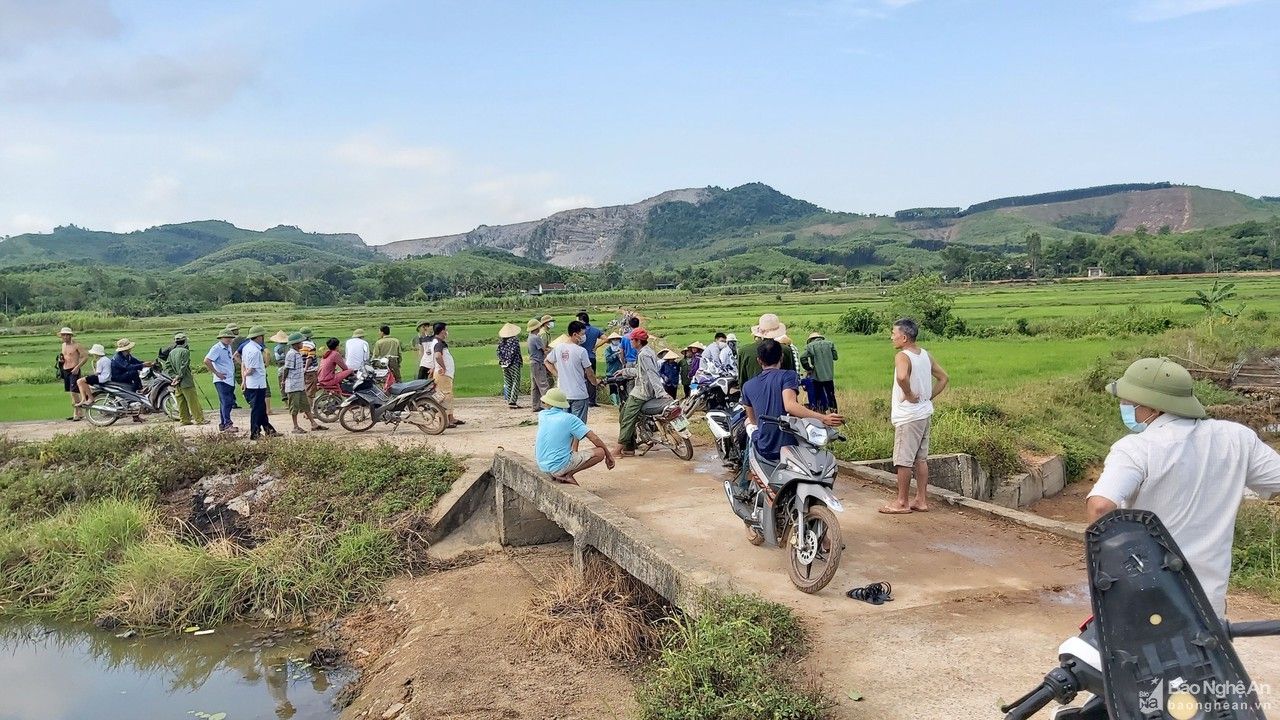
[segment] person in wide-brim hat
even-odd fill
[[[771,339],[779,339],[787,334],[787,330],[785,325],[781,323],[777,315],[772,313],[767,313],[760,316],[759,321],[752,329],[752,332],[755,337]]]
[[[116,341],[115,347],[117,352],[127,352],[132,350],[137,344],[126,338],[121,338]]]
[[[1187,370],[1175,362],[1166,358],[1144,358],[1132,363],[1121,378],[1110,383],[1107,388],[1110,394],[1132,405],[1187,418],[1200,419],[1207,417],[1206,409],[1194,394],[1194,382]]]
[[[535,454],[540,470],[549,474],[558,482],[577,485],[575,474],[604,461],[610,470],[615,466],[614,458],[604,441],[576,416],[568,412],[570,402],[563,390],[557,387],[548,389],[541,397],[540,403],[545,409],[539,414],[537,435],[535,441]],[[590,441],[595,447],[591,449],[574,449],[582,438]]]
[[[503,339],[517,337],[521,332],[518,325],[508,322],[503,325],[498,332],[498,338]]]
[[[75,332],[69,327],[63,326],[57,334],[59,337],[68,336],[74,336]]]
[[[530,320],[527,325],[527,331],[534,332],[541,329],[554,321],[553,316],[548,315],[544,315],[540,318]]]
[[[289,342],[289,335],[282,330],[280,330],[268,339],[274,343],[280,344]]]
[[[806,340],[811,341],[817,339],[824,339],[824,335],[820,332],[811,332]]]

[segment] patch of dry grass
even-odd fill
[[[589,556],[581,578],[569,567],[544,591],[531,601],[525,612],[523,639],[532,646],[546,650],[568,652],[594,660],[621,662],[652,656],[658,652],[668,628],[663,621],[672,611],[669,605],[652,590],[608,560],[598,556]]]

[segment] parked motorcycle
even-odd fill
[[[335,387],[319,386],[315,395],[312,399],[312,413],[319,421],[332,423],[338,421],[343,401],[352,394],[356,379],[354,372]],[[374,358],[371,363],[375,383],[379,383],[385,392],[389,392],[394,382],[394,376],[390,373],[386,358]]]
[[[352,432],[362,432],[370,429],[378,422],[393,424],[393,432],[401,422],[408,422],[427,434],[438,435],[447,428],[447,411],[434,399],[435,387],[431,380],[418,380],[392,384],[387,391],[379,383],[372,367],[366,366],[356,373],[351,395],[342,401],[337,420],[342,427]]]
[[[692,460],[693,452],[689,423],[677,401],[664,397],[648,400],[643,406],[636,425],[636,442],[637,454],[643,455],[656,446],[661,446],[671,450],[676,456],[683,460]]]
[[[837,471],[836,458],[823,448],[832,441],[845,439],[836,431],[815,420],[783,415],[779,417],[760,417],[759,422],[776,424],[780,430],[798,441],[798,445],[782,447],[778,464],[771,466],[748,450],[750,487],[746,500],[735,496],[735,478],[725,481],[724,486],[732,511],[745,522],[748,541],[754,545],[782,546],[787,552],[789,578],[804,593],[816,593],[826,586],[836,574],[844,546],[839,523],[833,511],[842,513],[843,507],[832,491]]]
[[[1256,692],[1230,641],[1237,637],[1280,635],[1280,621],[1226,623],[1218,618],[1176,542],[1153,512],[1117,509],[1090,526],[1086,536],[1087,565],[1094,615],[1081,626],[1081,633],[1059,646],[1059,666],[1050,671],[1039,686],[1013,703],[1000,707],[1007,720],[1026,720],[1052,702],[1072,703],[1081,691],[1093,694],[1081,707],[1060,707],[1050,715],[1057,720],[1136,720],[1154,718],[1233,720],[1263,720]]]
[[[740,403],[740,393],[736,386],[736,378],[730,374],[699,383],[696,389],[681,403],[687,418],[698,409],[705,409],[707,427],[714,438],[722,464],[736,472],[741,468],[743,451],[746,446],[745,412]]]
[[[122,417],[138,417],[150,414],[163,413],[174,421],[180,419],[177,397],[172,388],[172,378],[157,366],[142,368],[138,373],[144,387],[136,393],[131,386],[110,382],[95,387],[92,404],[85,409],[88,421],[96,426],[110,426]]]

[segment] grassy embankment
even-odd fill
[[[415,525],[461,473],[461,465],[451,456],[424,448],[402,450],[386,445],[362,450],[320,440],[250,444],[214,438],[185,438],[163,430],[141,433],[81,432],[38,444],[0,443],[0,604],[0,615],[44,615],[81,620],[108,617],[132,626],[174,628],[244,619],[301,619],[332,614],[376,595],[385,578],[422,563]],[[205,476],[235,473],[245,476],[259,466],[282,486],[256,516],[248,543],[200,536],[188,522],[191,483]]]

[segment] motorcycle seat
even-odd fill
[[[121,391],[130,392],[134,392],[134,389],[132,385],[124,383],[108,382],[100,385],[103,389]]]
[[[750,450],[750,458],[751,468],[754,473],[763,480],[767,482],[772,478],[777,467],[778,463],[774,461],[770,461],[761,457],[756,451],[753,446]]]
[[[416,392],[427,387],[430,382],[425,379],[417,380],[395,383],[391,385],[390,391],[392,394],[397,395],[409,392]]]
[[[646,401],[642,407],[642,413],[647,416],[656,416],[661,415],[672,401],[665,398],[657,398]]]

